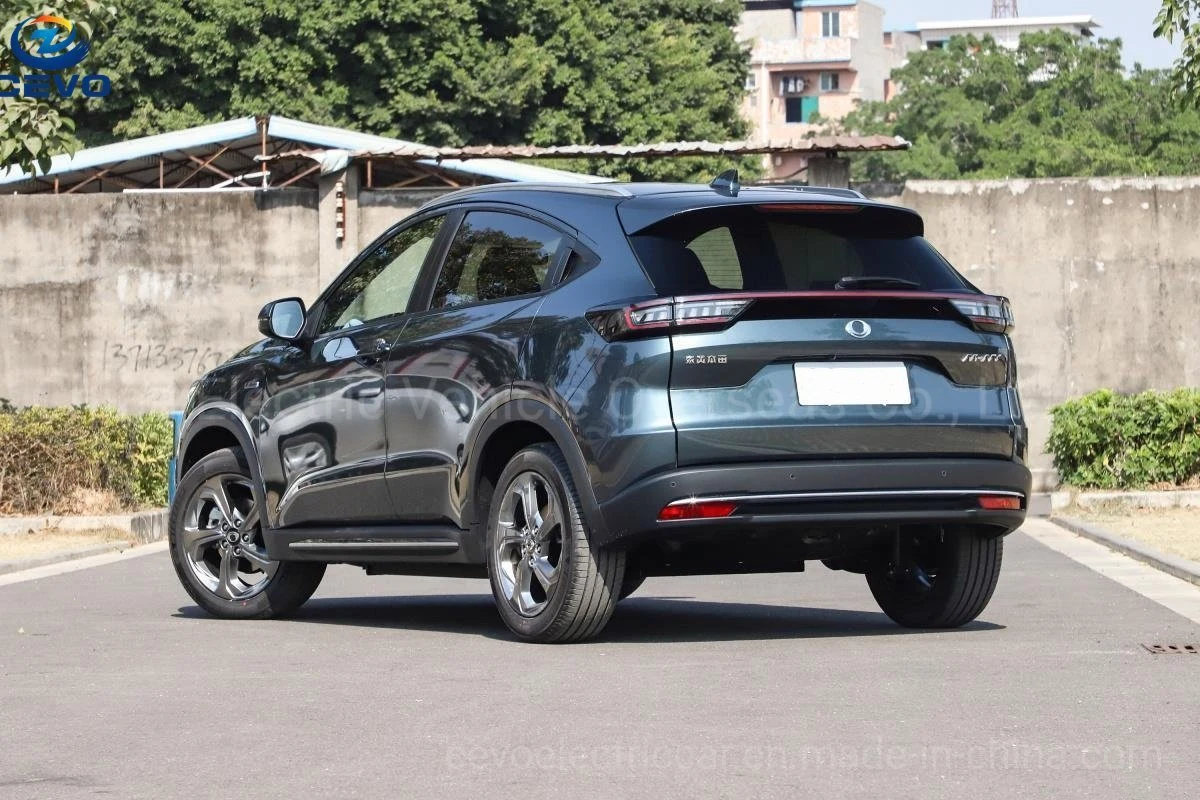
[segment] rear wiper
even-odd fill
[[[892,277],[880,276],[862,276],[860,277],[844,277],[835,284],[834,288],[838,290],[855,289],[888,288],[913,289],[921,289],[920,284],[916,282]]]

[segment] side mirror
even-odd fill
[[[268,337],[292,342],[298,338],[304,327],[306,311],[303,301],[299,298],[285,298],[266,304],[259,313],[258,326],[260,332]]]

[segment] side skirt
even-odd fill
[[[450,525],[399,525],[391,526],[314,527],[270,529],[263,531],[268,557],[282,561],[316,561],[328,563],[375,564],[439,564],[480,565],[484,563],[482,548],[472,533]]]

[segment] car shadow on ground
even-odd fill
[[[648,596],[623,600],[598,640],[608,642],[691,642],[908,635],[999,630],[1005,626],[978,620],[955,631],[904,630],[879,612],[696,600],[690,597]],[[478,594],[336,598],[313,599],[286,621],[296,624],[319,624],[418,630],[477,635],[506,640],[515,640],[501,621],[490,596]],[[178,616],[192,618],[209,616],[195,606],[181,608]]]

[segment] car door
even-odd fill
[[[422,269],[435,248],[445,217],[430,216],[384,235],[361,255],[309,312],[304,343],[292,350],[265,379],[269,398],[264,402],[257,426],[268,508],[273,509],[277,527],[323,523],[366,524],[395,518],[385,482],[387,448],[384,421],[384,362],[407,322],[406,314]]]
[[[389,444],[387,483],[399,519],[408,522],[462,522],[463,502],[458,482],[469,434],[498,405],[506,399],[518,374],[520,348],[550,280],[566,250],[568,235],[544,220],[514,210],[470,209],[462,216],[442,262],[424,289],[423,311],[414,312],[392,350],[387,367],[386,431]]]

